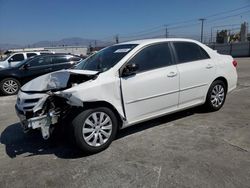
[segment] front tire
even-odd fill
[[[13,78],[7,78],[3,79],[0,83],[0,90],[2,94],[7,95],[13,95],[17,94],[19,90],[21,85],[20,86],[20,82],[17,79]]]
[[[227,91],[226,86],[224,82],[220,80],[217,80],[213,82],[210,87],[207,94],[205,106],[208,111],[218,111],[224,104],[226,97]]]
[[[89,109],[82,112],[77,116],[75,118],[72,123],[73,124],[74,132],[75,137],[77,145],[85,152],[90,153],[96,153],[101,151],[105,149],[111,144],[115,137],[117,132],[118,122],[116,117],[112,110],[108,108],[104,107],[96,107],[98,108]]]

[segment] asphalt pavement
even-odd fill
[[[224,106],[219,112],[207,113],[197,108],[180,112],[130,127],[121,131],[116,139],[107,150],[97,154],[88,156],[80,151],[63,135],[52,141],[44,141],[39,132],[35,132],[27,134],[23,133],[14,110],[16,96],[6,97],[0,96],[0,103],[0,187],[105,187],[109,188],[116,187],[209,187],[213,188],[232,187],[250,187],[250,69],[250,58],[238,58],[238,73],[239,79],[237,89],[228,95]]]

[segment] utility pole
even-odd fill
[[[118,33],[115,37],[115,40],[118,45],[119,42],[119,38]]]
[[[165,27],[165,37],[168,38],[168,29],[166,24]]]
[[[207,19],[201,18],[198,20],[201,21],[201,39],[200,40],[202,44],[203,41],[203,29],[204,21]]]

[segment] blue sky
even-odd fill
[[[121,38],[128,39],[132,39],[131,35],[148,34],[143,32],[150,32],[154,35],[164,34],[164,30],[163,25],[168,23],[170,36],[189,34],[190,36],[199,35],[200,29],[199,23],[196,19],[210,15],[242,7],[250,4],[250,0],[176,0],[174,1],[160,0],[95,0],[91,1],[79,0],[0,0],[0,43],[9,43],[25,45],[44,40],[58,40],[69,37],[78,37],[103,40],[112,40],[114,35],[118,33]],[[205,37],[209,37],[210,33],[211,27],[229,24],[238,24],[244,21],[250,21],[250,7],[233,12],[212,17],[205,22]],[[240,13],[244,14],[208,23],[216,18]],[[175,26],[170,24],[187,20],[194,20],[194,21],[180,24]],[[170,27],[183,26],[180,28],[170,29]],[[144,31],[141,33],[136,32]]]

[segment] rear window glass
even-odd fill
[[[38,55],[35,53],[27,53],[27,58],[32,57]]]
[[[193,61],[199,60],[206,59],[210,58],[206,51],[198,45],[194,43],[190,42],[174,42],[173,45],[174,43],[175,50],[177,54],[179,64],[180,63],[181,63]]]

